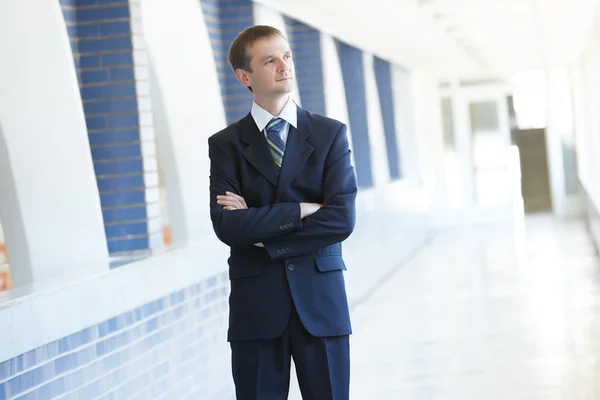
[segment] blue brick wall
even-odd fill
[[[350,129],[352,137],[354,158],[356,166],[357,183],[360,188],[368,188],[373,186],[369,134],[368,129],[367,110],[364,74],[363,51],[340,41],[336,41],[336,45],[341,66],[347,102]]]
[[[311,27],[293,19],[286,17],[285,20],[288,37],[293,54],[293,57],[296,69],[296,77],[303,108],[317,114],[325,115],[326,112],[325,107],[323,73],[321,50],[321,43],[320,32]]]
[[[65,399],[151,399],[156,398],[221,400],[234,399],[230,383],[230,370],[227,354],[229,350],[225,337],[227,314],[228,274],[224,273],[147,303],[97,324],[8,360],[0,363],[0,400],[29,399],[42,400],[58,398]]]
[[[95,171],[99,189],[108,247],[111,254],[122,252],[148,249],[150,244],[147,219],[145,194],[144,167],[142,152],[139,104],[134,71],[131,7],[128,1],[102,0],[60,0],[73,51]]]
[[[395,115],[395,111],[390,63],[377,57],[374,57],[374,70],[378,91],[384,128],[389,168],[390,178],[394,180],[401,178],[400,163],[396,137]]]
[[[200,0],[214,55],[227,123],[230,124],[247,115],[251,108],[253,97],[251,92],[238,81],[228,63],[227,58],[230,44],[240,32],[253,25],[253,6],[251,0]]]

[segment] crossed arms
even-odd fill
[[[224,209],[230,211],[237,210],[248,209],[247,205],[244,198],[234,193],[228,191],[225,195],[221,195],[217,196],[217,204],[224,206]],[[316,203],[299,203],[300,209],[300,218],[303,219],[313,214],[319,210],[324,205]],[[256,243],[255,246],[264,248],[264,243]]]
[[[236,164],[231,154],[213,137],[209,139],[209,155],[211,160],[210,195],[211,218],[216,235],[221,241],[230,246],[255,246],[264,247],[271,259],[287,258],[312,253],[319,249],[344,240],[352,233],[355,225],[355,201],[357,189],[346,133],[346,126],[342,125],[337,132],[325,161],[323,187],[323,204],[286,202],[272,204],[260,207],[248,207],[243,197],[239,195],[240,185],[236,178]]]

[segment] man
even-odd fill
[[[289,397],[290,361],[293,356],[300,388],[304,400],[349,399],[349,338],[351,327],[343,273],[345,269],[341,244],[353,231],[355,224],[356,181],[344,123],[308,112],[297,106],[290,97],[294,84],[294,68],[291,49],[279,30],[266,26],[254,26],[239,34],[230,46],[229,61],[239,81],[253,92],[254,98],[251,113],[209,138],[211,217],[215,232],[220,240],[230,246],[229,267],[231,286],[228,340],[232,350],[232,370],[238,400],[281,400]]]

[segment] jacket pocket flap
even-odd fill
[[[315,262],[318,270],[322,272],[332,271],[339,270],[346,270],[346,267],[342,257],[338,255],[325,255],[321,256],[315,256]]]

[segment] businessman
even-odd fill
[[[245,117],[209,138],[210,174],[210,212],[214,230],[218,238],[230,247],[229,270],[231,285],[228,339],[232,353],[232,371],[238,400],[282,400],[288,397],[290,377],[290,363],[293,358],[303,400],[347,400],[349,396],[350,357],[349,344],[351,325],[343,272],[346,268],[342,255],[342,243],[353,231],[355,224],[355,203],[357,188],[345,125],[335,120],[311,113],[297,106],[290,97],[294,84],[294,63],[288,43],[279,30],[268,26],[253,26],[239,34],[231,44],[228,59],[237,79],[253,93],[254,99],[251,110]]]

